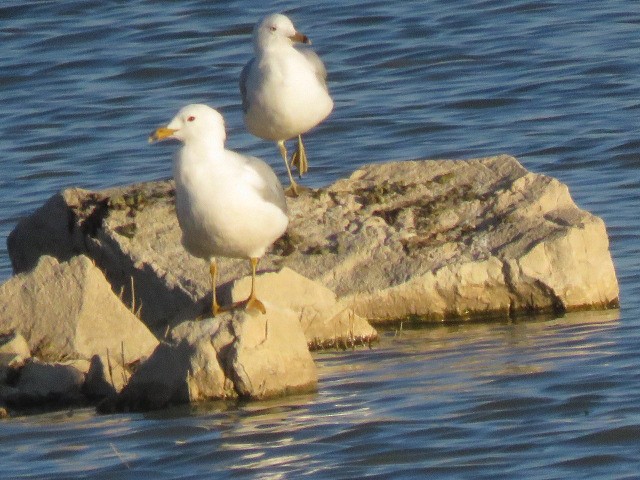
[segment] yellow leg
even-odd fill
[[[288,157],[284,140],[278,141],[278,146],[285,163],[290,181],[290,185],[285,191],[285,195],[292,197],[298,197],[298,185],[294,180],[291,171],[288,159]]]
[[[302,141],[301,134],[298,137],[298,145],[297,149],[293,154],[291,160],[291,167],[295,167],[298,169],[300,177],[308,171],[308,162],[305,149]]]
[[[217,266],[215,258],[210,259],[210,270],[212,290],[212,299],[211,312],[214,317],[223,310],[220,306],[217,301],[216,291],[217,281]]]
[[[250,261],[252,272],[252,276],[251,291],[249,296],[245,303],[246,303],[246,309],[252,309],[259,310],[262,314],[266,314],[266,309],[264,305],[261,301],[256,298],[255,291],[255,284],[256,272],[259,259],[257,258],[251,258]]]

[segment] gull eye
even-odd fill
[[[269,26],[271,27],[269,28],[271,32],[275,32],[277,29],[278,28],[274,25],[271,25],[273,26]]]
[[[192,122],[194,121],[196,117],[194,116],[189,116],[187,119],[188,122]]]

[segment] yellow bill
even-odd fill
[[[148,143],[153,143],[159,141],[172,137],[172,136],[176,131],[175,129],[171,129],[166,127],[160,127],[151,134],[148,139]]]
[[[289,37],[289,38],[295,42],[303,43],[304,44],[311,45],[311,40],[305,35],[301,33],[296,31],[297,32],[293,35]]]

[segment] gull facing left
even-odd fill
[[[269,246],[285,232],[288,224],[287,207],[282,185],[271,168],[259,158],[247,156],[225,149],[226,132],[223,117],[215,110],[206,105],[194,104],[182,108],[166,127],[158,128],[149,138],[150,143],[170,138],[179,140],[183,144],[174,159],[173,174],[176,186],[176,209],[178,221],[182,231],[182,242],[186,250],[191,254],[209,261],[212,288],[213,292],[211,310],[213,316],[222,311],[240,306],[266,313],[266,309],[255,293],[255,280],[257,264]],[[252,279],[251,292],[247,300],[228,307],[220,307],[216,297],[217,269],[216,260],[218,256],[249,259],[251,265]]]

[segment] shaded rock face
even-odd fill
[[[77,405],[85,402],[81,390],[85,380],[85,375],[89,362],[85,360],[78,360],[66,362],[56,362],[46,363],[34,358],[27,361],[19,371],[15,385],[2,393],[2,398],[8,405],[22,408],[45,405]]]
[[[379,322],[409,318],[424,320],[476,317],[538,311],[612,307],[618,304],[618,287],[604,224],[600,219],[576,207],[566,186],[554,179],[528,172],[512,157],[502,156],[466,161],[410,161],[367,166],[326,188],[312,191],[288,201],[290,219],[289,230],[259,264],[263,272],[287,267],[335,292],[339,304],[357,316]],[[35,212],[33,221],[21,222],[8,240],[15,269],[28,268],[42,252],[86,251],[106,273],[115,290],[125,288],[125,298],[135,298],[145,322],[156,329],[175,322],[209,292],[208,268],[202,261],[188,255],[180,245],[180,233],[174,213],[172,182],[156,182],[95,193],[72,190],[61,194],[69,206],[66,211],[55,196],[47,205],[51,213]],[[233,280],[248,272],[248,263],[240,260],[220,259],[221,298],[231,299]]]
[[[113,396],[120,392],[128,382],[130,375],[127,369],[128,365],[124,366],[117,362],[112,362],[109,357],[105,358],[99,355],[94,355],[91,359],[89,365],[81,391],[89,400],[94,401]]]

